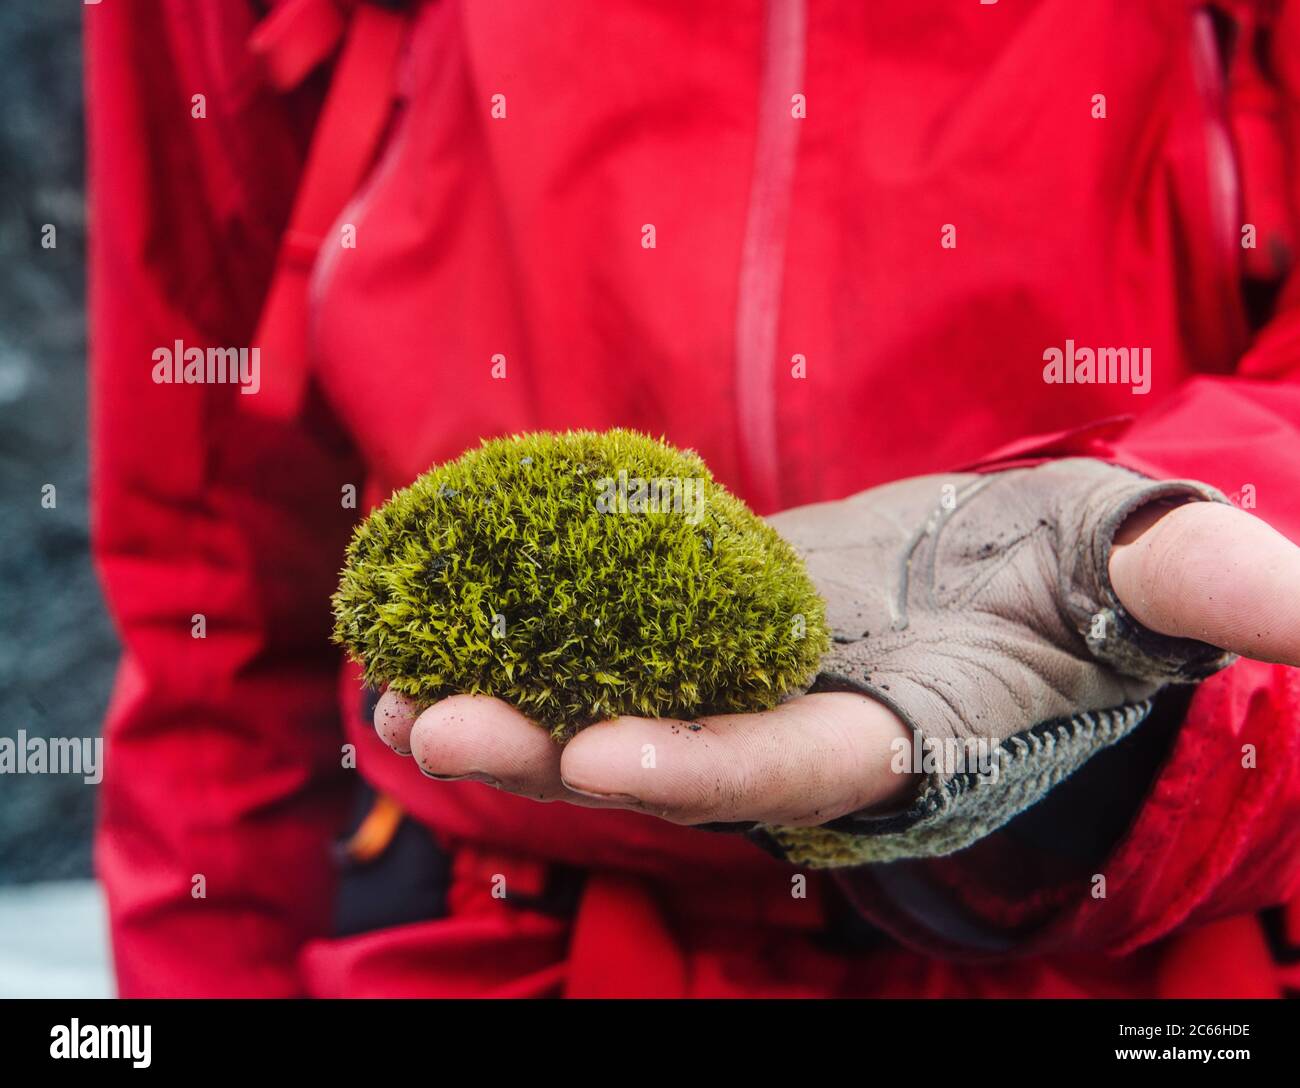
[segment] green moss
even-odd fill
[[[790,545],[713,479],[699,456],[627,430],[526,435],[492,440],[419,478],[358,526],[334,602],[335,637],[364,668],[369,683],[385,684],[424,703],[461,692],[497,695],[563,737],[586,724],[622,714],[681,717],[769,708],[811,680],[829,644],[822,603]],[[645,493],[636,481],[677,481],[676,490]],[[625,472],[626,513],[615,484]]]

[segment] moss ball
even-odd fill
[[[588,723],[624,714],[684,718],[705,714],[765,710],[810,683],[829,644],[822,603],[796,553],[774,530],[713,479],[701,457],[630,430],[530,434],[490,440],[401,489],[356,529],[334,601],[335,635],[374,685],[385,684],[425,705],[455,693],[482,693],[506,700],[562,739]]]

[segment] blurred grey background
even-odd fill
[[[79,0],[6,0],[0,7],[0,224],[0,584],[0,737],[35,736],[84,737],[98,735],[117,651],[89,558],[84,315],[85,232]],[[5,904],[27,905],[53,920],[67,902],[68,885],[55,897],[33,898],[34,890],[15,886],[91,875],[90,839],[97,789],[76,775],[0,775],[0,894],[0,918],[9,919]],[[56,249],[41,248],[43,225],[56,226]],[[42,508],[42,487],[57,487],[57,507]],[[0,944],[0,992],[7,962]],[[40,944],[39,936],[28,931],[26,942]]]

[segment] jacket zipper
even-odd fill
[[[806,43],[806,0],[766,0],[764,36],[753,169],[740,261],[735,329],[735,363],[737,426],[743,466],[751,499],[762,511],[776,509],[781,498],[776,389],[777,372],[776,359],[788,224],[798,147],[800,121],[792,116],[791,95],[802,90]]]
[[[1238,238],[1241,198],[1237,164],[1227,114],[1227,94],[1212,17],[1206,9],[1194,12],[1192,32],[1192,58],[1193,76],[1205,107],[1208,188],[1216,242],[1220,256],[1226,260],[1229,268],[1235,272],[1238,256]]]

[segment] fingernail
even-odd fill
[[[456,775],[446,775],[436,774],[428,771],[417,762],[417,767],[422,775],[433,780],[445,782],[468,781],[477,782],[500,788],[500,782],[495,778],[482,772],[473,771]]]
[[[639,798],[627,794],[615,793],[602,793],[584,789],[577,787],[562,779],[562,783],[566,789],[581,796],[613,803],[635,806],[643,806],[644,802]]]

